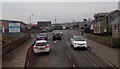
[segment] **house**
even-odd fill
[[[112,27],[111,22],[115,20],[118,16],[118,15],[120,12],[119,10],[114,10],[114,11],[106,13],[99,13],[94,15],[94,19],[93,24],[94,22],[93,28],[94,28],[93,32],[96,34],[102,34],[107,33],[108,34],[112,33]]]
[[[112,24],[112,37],[115,38],[120,38],[120,23],[119,19],[120,21],[120,16],[114,20],[111,24]]]
[[[25,30],[26,28],[26,24],[22,22],[24,21],[20,21],[10,20],[0,20],[0,24],[2,24],[2,32],[9,32],[9,23],[20,23],[20,30]]]

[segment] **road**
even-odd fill
[[[48,41],[50,45],[51,49],[51,53],[49,54],[42,54],[38,56],[35,55],[31,52],[33,52],[32,49],[30,51],[31,55],[29,55],[30,60],[29,61],[29,65],[28,63],[26,67],[70,67],[74,68],[85,67],[98,67],[96,68],[100,67],[100,69],[101,69],[101,67],[105,69],[107,69],[103,67],[112,67],[109,64],[104,61],[99,57],[97,56],[88,49],[89,50],[82,49],[74,50],[71,46],[70,41],[70,37],[71,39],[72,35],[80,35],[80,33],[78,32],[73,31],[75,30],[65,30],[61,31],[63,32],[62,40],[53,41],[52,38],[52,34],[51,32],[47,33],[48,35],[48,39],[49,37]]]

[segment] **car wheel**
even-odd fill
[[[61,39],[62,38],[58,39],[61,40]]]
[[[73,47],[72,43],[71,46],[72,47]]]
[[[74,50],[78,49],[74,47],[73,47]]]
[[[38,56],[39,54],[38,53],[34,53],[34,55]]]
[[[50,54],[50,50],[49,52],[46,53]]]

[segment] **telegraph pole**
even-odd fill
[[[56,20],[57,20],[55,16],[55,23],[56,25]]]

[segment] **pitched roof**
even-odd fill
[[[114,25],[119,24],[120,26],[120,16],[118,17],[113,21],[110,23]]]
[[[115,10],[111,12],[110,12],[103,18],[102,19],[102,20],[114,13],[118,11],[120,14],[120,11],[119,10]]]
[[[115,11],[109,12],[109,13],[98,13],[98,16],[103,16],[103,17],[100,17],[96,19],[94,21],[100,21],[113,14],[113,13],[117,12],[117,11],[120,12],[119,10],[114,10]],[[104,16],[105,15],[105,16]]]

